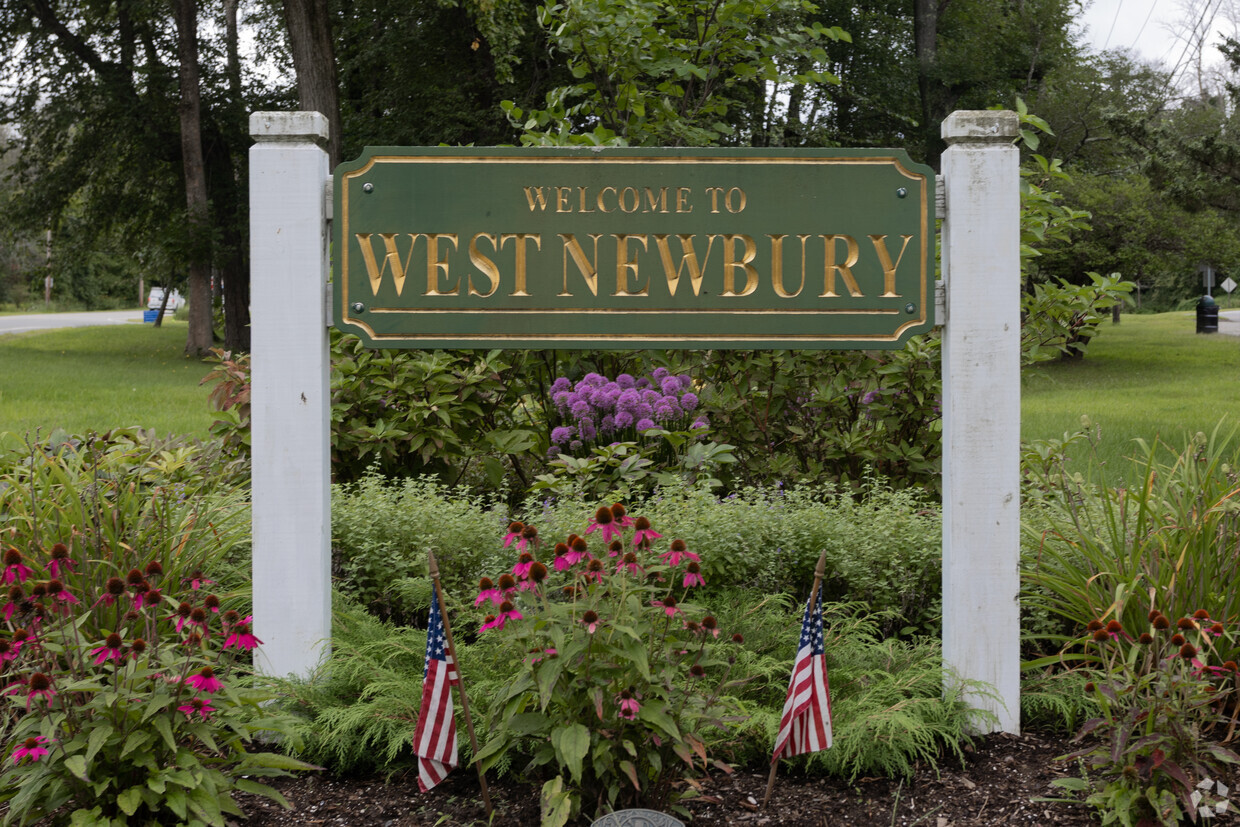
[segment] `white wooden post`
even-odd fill
[[[1019,194],[1019,152],[1013,144],[1019,129],[1018,115],[1009,111],[955,111],[943,122],[941,134],[949,146],[942,156],[946,214],[942,230],[943,271],[948,294],[943,336],[943,660],[960,678],[983,681],[997,690],[998,702],[975,694],[967,697],[972,705],[995,713],[998,721],[991,729],[1017,733],[1020,725],[1019,522],[1020,345]]]
[[[249,128],[256,142],[250,151],[251,308],[252,380],[251,384],[254,632],[263,642],[255,662],[266,675],[307,677],[328,653],[330,642],[330,541],[329,366],[325,290],[328,268],[328,218],[325,194],[329,174],[327,118],[316,112],[252,113]]]

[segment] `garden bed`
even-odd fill
[[[1053,760],[1074,748],[1064,736],[1029,733],[1019,736],[996,734],[976,741],[964,767],[946,757],[937,769],[920,763],[913,778],[903,782],[884,778],[860,778],[850,784],[842,779],[800,773],[783,766],[767,809],[759,809],[768,776],[759,770],[739,770],[730,777],[718,772],[704,784],[703,797],[689,804],[695,826],[770,825],[789,827],[832,825],[929,825],[933,827],[979,827],[983,825],[1092,825],[1098,823],[1084,806],[1040,801],[1066,795],[1050,783],[1068,776],[1070,768]],[[486,824],[476,774],[459,768],[441,785],[427,794],[418,792],[416,773],[399,774],[386,781],[381,777],[341,778],[325,775],[280,780],[275,784],[295,807],[289,812],[264,799],[241,795],[250,827],[288,827],[292,825],[323,825],[379,827]],[[498,824],[531,825],[538,824],[537,787],[492,780],[491,791]]]

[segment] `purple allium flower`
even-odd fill
[[[661,422],[668,422],[678,417],[677,412],[669,405],[661,403],[654,410],[655,419]]]
[[[597,431],[593,422],[590,418],[586,417],[580,420],[578,426],[578,431],[580,438],[584,441],[593,441],[597,435]]]
[[[617,429],[622,429],[630,427],[634,422],[634,418],[632,414],[627,411],[618,411],[614,417],[614,424]]]
[[[606,414],[599,423],[598,432],[600,436],[604,436],[612,434],[616,429],[616,420],[614,415],[610,414]]]
[[[561,376],[556,379],[552,384],[550,390],[553,395],[561,392],[565,392],[571,389],[571,384],[568,378]]]
[[[673,376],[665,376],[660,382],[659,386],[665,396],[677,393],[680,389],[680,383],[678,378]]]
[[[583,442],[579,439],[573,439],[569,444],[570,450],[575,451],[583,449]]]
[[[621,389],[631,389],[635,387],[636,381],[631,375],[624,373],[617,375],[615,382]]]
[[[552,398],[554,403],[559,411],[566,413],[569,409],[572,403],[573,396],[570,391],[562,391],[554,394]]]
[[[555,445],[564,445],[571,441],[575,435],[574,427],[561,426],[553,429],[551,433],[551,442]]]
[[[693,385],[693,381],[691,376],[687,374],[683,374],[678,377],[682,389],[688,389]]]
[[[636,429],[640,432],[655,428],[657,427],[654,421],[647,417],[648,418],[643,418],[636,423]]]
[[[700,415],[692,424],[692,428],[696,429],[699,428],[709,428],[709,423],[706,417]]]
[[[687,412],[692,411],[698,406],[699,402],[697,395],[691,392],[686,392],[680,399],[679,405]]]
[[[657,383],[661,383],[663,379],[669,376],[669,371],[663,367],[659,367],[654,370],[651,375],[652,379]]]
[[[580,384],[584,384],[591,387],[600,387],[608,381],[598,373],[592,372],[583,377]]]
[[[571,405],[571,413],[575,418],[580,419],[590,416],[592,412],[592,408],[588,402],[578,396],[577,400]]]

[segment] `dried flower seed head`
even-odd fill
[[[1090,632],[1094,632],[1101,629],[1105,626],[1100,620],[1094,619],[1089,622],[1086,629]]]
[[[713,616],[708,615],[703,617],[701,622],[703,627],[709,630],[713,630],[717,628],[717,619]]]
[[[143,574],[139,569],[133,568],[128,573],[126,577],[126,582],[131,585],[135,585],[139,583],[143,580]]]
[[[19,627],[13,630],[12,639],[15,643],[20,643],[32,637],[27,629]]]
[[[64,590],[64,586],[62,581],[56,578],[49,580],[46,584],[47,593],[56,594]]]
[[[162,602],[162,591],[159,589],[150,589],[145,594],[143,600],[145,604],[156,605]]]
[[[5,552],[3,562],[6,567],[9,566],[21,565],[23,561],[23,555],[15,548],[11,547]]]
[[[1186,640],[1182,635],[1177,633],[1171,637],[1170,642],[1175,646],[1180,646],[1184,644]]]
[[[743,644],[744,640],[742,633],[734,633],[731,639],[733,643],[739,644]]]
[[[533,562],[534,558],[530,553],[526,552],[522,552],[519,556],[519,564],[529,564]]]
[[[625,506],[619,503],[615,503],[611,508],[611,511],[615,519],[622,521],[627,514],[627,510]]]
[[[603,572],[604,567],[602,561],[597,559],[591,559],[587,565],[587,571],[593,573]]]
[[[1105,642],[1111,638],[1104,628],[1096,630],[1093,634],[1093,640],[1096,642]]]
[[[188,602],[181,602],[178,606],[177,611],[177,615],[187,619],[191,616],[192,608]]]
[[[479,589],[483,591],[488,590],[494,588],[494,584],[488,577],[484,577],[479,580]]]
[[[28,686],[31,692],[44,692],[51,688],[51,682],[49,678],[46,674],[39,672],[35,672],[30,677]]]
[[[504,600],[499,607],[501,613],[509,613],[513,611],[515,607],[511,601]]]
[[[200,624],[205,623],[207,616],[206,610],[201,607],[196,607],[191,610],[190,617],[191,622]]]
[[[110,634],[109,634],[105,640],[105,645],[109,648],[116,649],[122,646],[123,640],[121,636],[115,632]]]
[[[31,593],[31,597],[38,598],[46,596],[47,592],[46,584],[42,583],[37,583],[32,586]]]
[[[1123,630],[1122,626],[1118,620],[1112,620],[1107,623],[1106,628],[1107,632],[1111,634],[1120,634]]]
[[[1180,652],[1180,657],[1186,660],[1190,660],[1197,655],[1197,649],[1190,643],[1185,642],[1181,647]]]
[[[1160,613],[1157,609],[1151,609],[1148,615],[1148,619],[1151,623],[1156,620]]]
[[[505,573],[498,578],[498,585],[501,590],[505,591],[513,589],[516,587],[516,583],[515,579],[511,574]]]
[[[508,534],[519,534],[523,531],[525,527],[523,523],[519,521],[514,521],[509,524],[508,529]]]
[[[8,594],[11,602],[17,602],[25,597],[24,591],[19,584],[15,584],[10,587]]]
[[[581,622],[588,624],[596,623],[599,618],[598,614],[592,610],[588,610],[582,614]]]
[[[1170,620],[1164,615],[1160,615],[1153,620],[1153,627],[1157,630],[1167,630],[1170,626]]]
[[[664,606],[668,608],[672,608],[676,607],[677,603],[676,599],[673,595],[669,594],[664,598],[662,602]]]
[[[230,609],[224,612],[222,616],[223,621],[229,624],[235,624],[240,618],[239,612]]]
[[[1093,682],[1087,682],[1084,687],[1084,690],[1089,693],[1095,692],[1096,686]]]
[[[529,576],[532,581],[536,583],[540,583],[544,582],[548,574],[548,569],[543,563],[536,561],[531,565],[529,572]]]
[[[220,606],[220,602],[217,596],[213,594],[208,594],[204,599],[204,607],[210,610],[218,609]]]
[[[1196,624],[1190,618],[1182,617],[1177,620],[1176,627],[1182,631],[1187,631],[1196,628]]]
[[[651,524],[647,518],[643,516],[640,516],[635,519],[634,528],[638,532],[650,530]]]
[[[567,555],[570,550],[569,545],[563,542],[558,542],[554,548],[554,556],[561,557]]]
[[[578,553],[585,553],[588,549],[588,542],[583,537],[574,536],[574,537],[569,544],[572,550]]]
[[[1144,645],[1148,645],[1153,643],[1154,639],[1147,631],[1139,636],[1139,643]]]
[[[1210,628],[1211,633],[1217,635],[1221,635],[1225,632],[1225,628],[1222,623],[1215,622],[1217,623],[1212,624]]]
[[[1209,612],[1203,609],[1198,609],[1193,615],[1194,618],[1198,620],[1204,620],[1210,618]]]
[[[671,541],[669,548],[673,552],[683,553],[688,550],[686,543],[680,539],[675,539]]]
[[[595,522],[602,526],[609,525],[614,521],[613,511],[607,506],[598,508],[595,514]]]
[[[535,540],[538,536],[538,531],[536,527],[532,525],[526,525],[521,533],[523,538],[529,541]]]
[[[65,544],[58,542],[52,548],[50,554],[51,558],[55,560],[66,560],[69,556],[69,550]]]
[[[637,553],[630,551],[624,553],[622,560],[624,564],[635,565],[638,563]]]
[[[624,547],[622,542],[618,539],[611,541],[608,546],[609,553],[613,556],[617,555],[623,552]]]
[[[698,562],[694,561],[690,561],[686,567],[687,572],[693,574],[697,574],[701,572],[701,568]]]
[[[704,676],[705,672],[704,668],[699,664],[693,664],[690,669],[690,673],[696,678],[700,678]]]
[[[686,629],[691,632],[696,633],[702,628],[696,621],[688,621],[685,625]]]
[[[1228,660],[1223,664],[1223,668],[1233,672],[1240,671],[1240,668],[1235,661]]]
[[[145,566],[144,573],[147,577],[151,577],[158,576],[163,574],[163,566],[156,560],[152,560]]]
[[[146,647],[146,643],[144,639],[140,638],[135,638],[131,645],[131,648],[134,653],[139,654],[143,653]]]
[[[125,583],[118,577],[111,577],[106,582],[106,589],[107,593],[114,596],[118,596],[124,593],[125,589]]]
[[[565,596],[570,598],[577,594],[578,590],[576,586],[571,585],[567,585],[562,588],[562,592]]]

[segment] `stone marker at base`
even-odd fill
[[[685,827],[684,823],[675,817],[659,812],[646,809],[628,809],[607,814],[592,822],[591,827]]]

